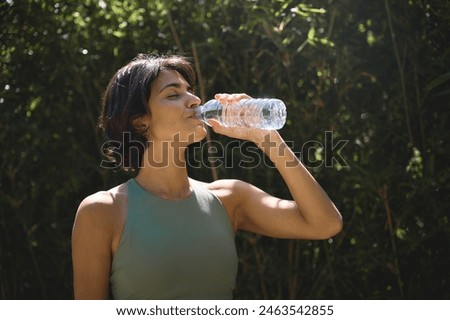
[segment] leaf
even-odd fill
[[[310,40],[313,41],[315,37],[315,31],[314,27],[311,27],[309,30],[307,37],[309,41]]]
[[[424,89],[426,94],[428,95],[432,90],[441,85],[449,80],[450,80],[450,73],[446,73],[436,78],[429,83]]]

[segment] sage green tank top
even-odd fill
[[[140,187],[135,180],[131,179],[127,182],[128,192],[127,217],[119,246],[112,261],[110,281],[113,299],[157,299],[161,300],[178,299],[231,299],[237,272],[237,256],[234,240],[234,235],[229,218],[219,199],[199,183],[193,186],[193,191],[188,198],[177,201],[162,199]]]

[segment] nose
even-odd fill
[[[190,93],[189,108],[194,108],[199,106],[201,102],[201,99],[196,95],[192,93]]]

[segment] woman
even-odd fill
[[[107,138],[117,143],[109,149],[111,158],[124,168],[134,168],[138,172],[135,178],[111,189],[88,196],[79,206],[73,228],[72,250],[74,273],[74,290],[76,299],[105,299],[111,295],[117,299],[231,299],[237,270],[237,259],[233,235],[240,229],[271,237],[297,239],[328,239],[342,229],[342,216],[319,185],[287,146],[277,131],[242,128],[225,128],[212,119],[210,124],[216,133],[252,141],[267,154],[278,170],[289,188],[294,201],[276,198],[248,183],[237,180],[218,180],[211,183],[198,182],[188,177],[184,152],[189,144],[202,140],[206,135],[206,128],[194,115],[194,109],[202,102],[193,92],[195,75],[191,64],[183,56],[153,57],[140,55],[117,72],[111,80],[105,93],[101,122]],[[249,97],[244,94],[216,94],[215,98],[223,103],[228,103]]]

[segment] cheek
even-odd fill
[[[184,144],[188,144],[198,142],[202,140],[206,137],[207,133],[206,125],[202,123],[198,124],[194,126],[190,123],[187,124],[186,122],[182,120],[178,122],[172,119],[168,118],[163,120],[161,119],[157,122],[153,122],[149,127],[148,136],[149,140],[154,140],[169,141],[178,140]]]
[[[172,126],[169,125],[170,121],[166,119],[159,119],[158,121],[154,121],[150,124],[149,128],[148,135],[149,140],[171,140],[171,136],[173,136],[174,131],[176,127],[172,122]]]

